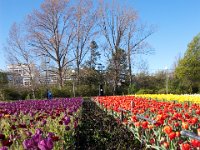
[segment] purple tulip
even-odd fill
[[[55,136],[56,135],[52,132],[49,132],[47,136],[47,137],[51,138]]]
[[[42,126],[43,126],[48,122],[46,120],[42,120]]]
[[[27,127],[25,123],[22,123],[17,126],[20,128],[26,128]]]
[[[8,150],[8,148],[4,146],[0,148],[0,150]]]
[[[36,134],[32,136],[32,138],[35,144],[36,144],[40,141],[42,140],[42,135],[40,134]]]
[[[70,129],[69,125],[68,127],[67,125],[65,128],[66,131],[69,131]]]
[[[5,139],[5,135],[4,134],[0,134],[0,140],[4,140]]]
[[[9,139],[6,139],[2,141],[2,145],[5,146],[6,146],[10,147],[13,143],[14,142]]]
[[[63,123],[62,119],[61,121],[60,119],[59,124],[62,125]]]
[[[36,147],[34,142],[33,139],[27,139],[23,141],[23,145],[24,149],[29,149],[35,147]]]
[[[74,128],[77,128],[78,124],[78,120],[75,120],[74,124]]]
[[[40,147],[40,150],[52,150],[53,148],[53,142],[51,138],[46,138],[48,139],[41,140],[38,144],[39,149]]]
[[[30,131],[26,131],[26,135],[30,137],[32,136],[32,133]]]
[[[64,124],[67,125],[70,123],[70,117],[66,116],[64,119]]]
[[[36,134],[42,134],[44,132],[40,129],[36,129]]]

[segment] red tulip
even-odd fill
[[[194,118],[190,119],[191,124],[193,125],[197,123],[198,122],[198,118],[196,117],[192,117]]]
[[[143,121],[141,124],[141,125],[145,130],[148,126],[148,122],[147,121]]]
[[[200,141],[193,139],[191,141],[191,145],[194,147],[200,147]]]
[[[181,145],[181,149],[184,150],[190,150],[190,145],[187,143],[185,143]]]
[[[174,132],[169,133],[168,135],[170,139],[171,140],[175,138],[176,137],[176,133]]]

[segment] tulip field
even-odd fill
[[[188,150],[193,149],[200,150],[200,105],[196,103],[185,103],[181,100],[182,103],[177,103],[178,99],[169,99],[165,101],[159,101],[155,100],[149,95],[139,95],[137,96],[116,96],[94,97],[93,99],[98,105],[108,113],[112,115],[116,118],[121,118],[121,122],[131,131],[138,140],[148,148],[159,149],[170,149],[177,150],[175,149]],[[199,100],[196,96],[195,102]]]
[[[0,102],[0,150],[54,150],[77,149],[137,149],[178,150],[200,150],[200,99],[199,95],[190,96],[190,95],[148,95],[110,96],[101,96],[89,98],[88,100],[83,100],[83,98],[63,98],[48,100],[21,100],[10,102]]]
[[[75,141],[74,134],[75,130],[78,125],[81,106],[83,101],[82,98],[64,98],[66,99],[43,100],[31,100],[11,102],[0,102],[0,149],[3,150],[11,149],[12,150],[34,150],[41,149],[39,150],[64,149],[69,149],[73,147]]]

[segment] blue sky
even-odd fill
[[[200,0],[138,0],[118,0],[124,3],[124,1],[130,6],[137,10],[141,21],[150,25],[155,25],[157,28],[156,32],[148,39],[149,44],[154,48],[155,54],[143,58],[148,60],[149,72],[154,72],[160,69],[164,69],[166,66],[170,68],[175,60],[175,57],[181,54],[183,55],[187,48],[188,43],[192,40],[194,36],[200,32],[200,10],[199,8],[200,4]],[[14,22],[21,22],[29,12],[30,13],[33,9],[39,8],[43,0],[0,0],[0,69],[6,69],[6,62],[5,53],[3,49],[4,45],[6,44],[6,40],[8,36],[9,30],[11,26]]]

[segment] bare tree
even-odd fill
[[[35,98],[35,88],[36,84],[35,82],[36,78],[35,73],[35,67],[33,63],[34,61],[32,50],[29,46],[27,41],[27,37],[24,30],[21,28],[23,28],[22,24],[21,26],[14,23],[11,28],[10,31],[7,43],[6,51],[7,53],[9,63],[13,64],[14,66],[18,65],[22,68],[24,72],[28,73],[28,75],[30,79],[31,87],[33,98]]]
[[[132,25],[137,19],[137,14],[134,10],[125,8],[126,7],[122,7],[116,4],[116,1],[113,1],[110,8],[102,4],[100,10],[100,14],[101,20],[99,25],[103,35],[105,37],[107,45],[107,51],[108,55],[106,56],[110,57],[117,53],[117,52],[119,49],[123,49],[126,47],[124,47],[126,43],[126,36],[128,36],[130,25]],[[114,61],[113,63],[114,69],[115,79],[117,79],[119,74],[118,75],[119,70],[118,72],[119,61]],[[117,85],[117,80],[115,80],[114,83],[114,90]]]
[[[92,37],[97,34],[97,30],[94,29],[94,27],[96,23],[97,17],[97,13],[95,8],[93,8],[93,4],[91,0],[78,0],[78,1],[74,7],[75,7],[75,15],[74,13],[75,19],[74,17],[75,25],[75,38],[73,42],[74,50],[74,55],[76,59],[76,63],[75,61],[77,72],[77,77],[79,80],[79,74],[80,66],[83,62],[85,57],[89,50],[90,42],[92,41],[90,41]]]
[[[59,79],[59,83],[60,87],[62,87],[64,83],[64,79],[63,79],[67,69],[67,65],[72,61],[75,59],[69,57],[71,48],[72,48],[72,42],[75,36],[74,32],[75,27],[73,15],[74,10],[71,6],[69,2],[69,0],[45,0],[43,4],[41,5],[41,9],[39,10],[34,10],[33,13],[28,16],[27,24],[28,30],[30,36],[29,37],[31,46],[34,47],[34,50],[38,55],[39,56],[43,57],[44,55],[54,61],[56,65],[56,69],[55,73],[58,75]]]
[[[152,35],[155,31],[156,30],[152,27],[147,27],[146,25],[142,25],[138,26],[137,23],[138,22],[133,22],[129,25],[128,30],[128,31],[125,41],[126,39],[126,43],[127,57],[128,62],[129,80],[129,84],[132,84],[132,74],[133,56],[136,54],[151,54],[152,52],[152,50],[149,45],[146,41],[147,38]]]
[[[149,53],[143,49],[148,45],[145,41],[153,32],[153,30],[147,30],[146,26],[141,26],[139,27],[138,17],[137,13],[134,9],[126,7],[120,6],[119,6],[115,0],[113,0],[111,4],[106,6],[107,5],[101,4],[100,13],[101,18],[100,25],[101,30],[106,42],[107,46],[106,50],[108,58],[109,58],[114,54],[116,53],[118,49],[123,49],[126,51],[127,55],[127,60],[130,79],[130,85],[132,82],[132,55],[138,53]],[[118,75],[117,74],[117,69],[119,65],[117,60],[114,64],[116,72],[114,74]],[[117,81],[115,81],[113,86],[116,86]]]

